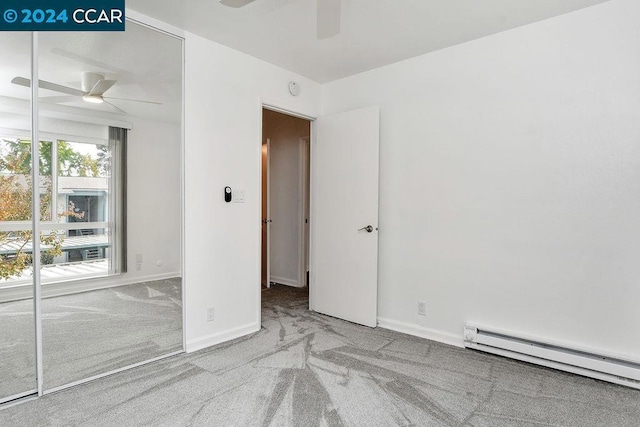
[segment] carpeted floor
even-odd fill
[[[11,426],[388,426],[403,425],[424,426],[638,426],[640,422],[640,391],[436,343],[378,328],[371,329],[307,311],[307,289],[295,289],[277,285],[263,292],[263,329],[257,333],[210,349],[157,362],[0,411],[0,426]]]
[[[181,278],[174,278],[44,299],[42,303],[44,387],[49,389],[133,364],[182,349],[182,304]],[[35,388],[35,369],[33,307],[33,300],[25,300],[0,304],[0,398]]]

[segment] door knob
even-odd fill
[[[374,226],[368,225],[362,228],[358,229],[358,231],[363,231],[363,230],[368,232],[369,233],[373,232],[374,228],[372,227]]]

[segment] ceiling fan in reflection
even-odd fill
[[[105,96],[104,94],[112,87],[116,84],[117,80],[112,80],[106,79],[104,75],[96,72],[83,72],[81,82],[82,90],[77,89],[42,80],[39,80],[39,88],[58,92],[66,94],[68,96],[60,96],[39,98],[44,102],[60,103],[77,101],[79,97],[86,102],[98,104],[105,103],[109,105],[122,114],[126,114],[126,112],[107,100],[113,100],[162,105],[162,103],[153,101],[123,98]],[[31,80],[23,77],[14,77],[11,82],[14,84],[27,87],[31,87]]]
[[[317,23],[317,39],[320,40],[329,38],[337,35],[340,33],[341,21],[341,0],[317,0],[317,11],[316,15]],[[226,6],[237,8],[245,6],[253,2],[255,0],[219,0],[220,3]]]

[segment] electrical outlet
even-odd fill
[[[213,306],[207,308],[207,322],[210,322],[215,320],[215,307]]]
[[[418,304],[418,315],[425,316],[426,316],[426,302],[422,301],[419,301]]]

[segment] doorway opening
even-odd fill
[[[275,294],[306,293],[306,303],[308,307],[309,261],[310,165],[310,145],[311,121],[263,108],[262,113],[262,198],[261,217],[262,228],[261,265],[261,286],[264,302],[272,300]]]

